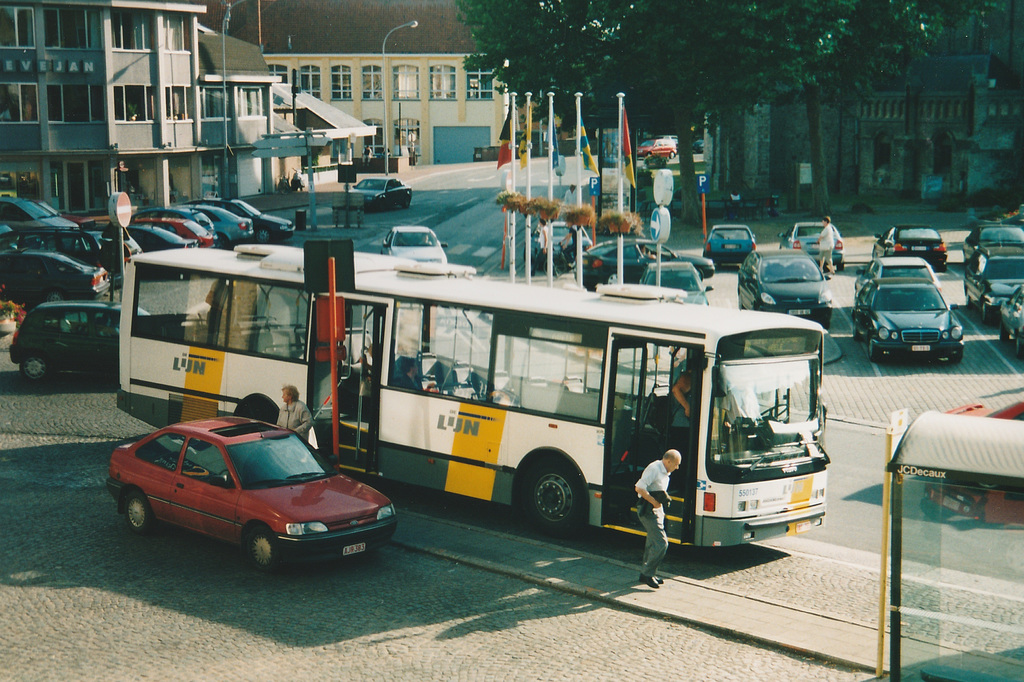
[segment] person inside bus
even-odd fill
[[[400,356],[396,362],[396,370],[393,374],[390,381],[390,385],[401,388],[420,390],[436,391],[436,384],[432,381],[425,385],[420,374],[418,364],[415,358],[408,356]]]
[[[656,575],[658,567],[665,556],[668,548],[668,540],[664,525],[665,515],[665,507],[670,501],[667,492],[671,473],[680,467],[682,456],[676,449],[668,449],[660,459],[653,461],[648,465],[635,485],[635,490],[638,496],[637,505],[637,516],[646,532],[646,538],[639,578],[639,582],[656,589],[665,581]]]
[[[277,425],[294,431],[303,438],[308,440],[310,430],[312,426],[312,416],[307,406],[299,400],[299,391],[294,385],[283,385],[282,390],[282,400],[284,404],[279,411]]]
[[[691,421],[691,397],[692,379],[684,361],[679,366],[679,374],[672,386],[670,391],[672,398],[670,402],[671,408],[671,418],[668,430],[668,444],[683,453],[688,452],[689,437]]]

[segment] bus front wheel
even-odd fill
[[[546,460],[535,464],[527,471],[522,488],[522,505],[529,519],[534,525],[547,534],[563,537],[571,534],[581,526],[585,518],[587,503],[586,492],[579,474],[565,462],[556,460]]]

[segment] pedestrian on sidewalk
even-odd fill
[[[293,385],[283,385],[282,390],[282,401],[284,405],[279,411],[277,425],[294,431],[304,439],[308,440],[312,425],[312,416],[307,406],[299,400],[299,390]]]
[[[662,458],[649,464],[636,484],[635,489],[638,496],[637,507],[637,515],[646,532],[646,539],[639,577],[639,581],[657,590],[664,581],[656,575],[658,567],[666,555],[668,547],[668,540],[664,525],[665,515],[665,507],[669,502],[667,490],[671,473],[677,469],[682,461],[679,450],[671,449],[665,452]]]
[[[823,228],[818,238],[817,243],[819,251],[819,266],[822,272],[829,279],[836,271],[832,258],[833,251],[836,244],[836,231],[830,220],[830,216],[823,216],[822,221]]]

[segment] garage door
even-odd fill
[[[491,129],[487,127],[434,127],[433,132],[434,164],[463,163],[473,162],[474,158],[474,148],[479,147],[485,147],[491,144]]]

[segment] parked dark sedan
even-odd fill
[[[607,283],[612,275],[617,275],[617,239],[598,243],[583,253],[583,281],[585,288],[593,290],[599,284]],[[657,262],[656,251],[657,244],[653,241],[631,238],[623,240],[623,271],[625,283],[638,283],[648,265]],[[663,261],[689,262],[695,265],[705,280],[715,274],[715,263],[709,259],[700,256],[678,253],[662,245],[661,252]]]
[[[855,299],[852,314],[854,325],[854,340],[867,339],[869,359],[876,362],[889,355],[907,355],[931,359],[942,358],[954,363],[961,362],[963,355],[963,328],[953,311],[955,307],[946,303],[940,292],[930,280],[912,278],[883,278],[874,280],[863,287]]]
[[[1024,250],[1011,247],[984,247],[978,249],[964,266],[964,288],[968,307],[977,306],[981,313],[982,322],[990,324],[996,322],[1001,304],[1009,298],[1020,284],[1024,284]]]
[[[0,251],[39,250],[60,252],[96,266],[101,266],[101,244],[93,233],[79,229],[63,228],[32,228],[0,235]]]
[[[817,321],[827,330],[830,326],[833,308],[833,295],[816,262],[805,253],[789,251],[773,252],[769,253],[754,251],[741,264],[738,276],[738,288],[739,308],[785,313]]]
[[[41,204],[33,200],[15,197],[0,196],[0,222],[15,230],[45,227],[78,228],[76,223],[63,217],[51,207],[45,204]]]
[[[188,205],[210,205],[226,209],[239,216],[252,219],[255,242],[266,243],[273,241],[282,241],[291,238],[294,232],[294,226],[292,221],[261,212],[251,205],[240,199],[211,199],[191,200]]]
[[[938,272],[945,272],[947,265],[947,251],[945,243],[938,231],[927,225],[894,225],[885,232],[876,236],[876,241],[872,249],[872,258],[880,258],[886,256],[918,256],[924,259]]]
[[[25,378],[36,381],[46,378],[56,371],[70,370],[112,373],[116,379],[118,367],[120,303],[105,301],[45,302],[28,312],[13,337],[9,351],[12,363],[19,365],[21,373]]]
[[[1024,248],[1024,228],[1016,224],[1002,223],[981,223],[974,226],[964,240],[963,244],[964,262],[968,263],[978,248],[987,247],[1011,247]]]
[[[20,303],[33,304],[44,301],[58,301],[68,299],[95,300],[106,294],[110,287],[110,277],[104,268],[90,265],[61,253],[35,250],[0,253],[0,285],[3,289],[4,297]]]
[[[350,191],[360,194],[364,197],[365,211],[382,210],[386,208],[408,208],[411,202],[412,188],[396,178],[365,178],[352,187]]]
[[[131,224],[128,228],[129,233],[145,252],[157,251],[178,248],[195,248],[199,246],[199,242],[194,239],[187,239],[161,226],[155,225],[145,222]]]

